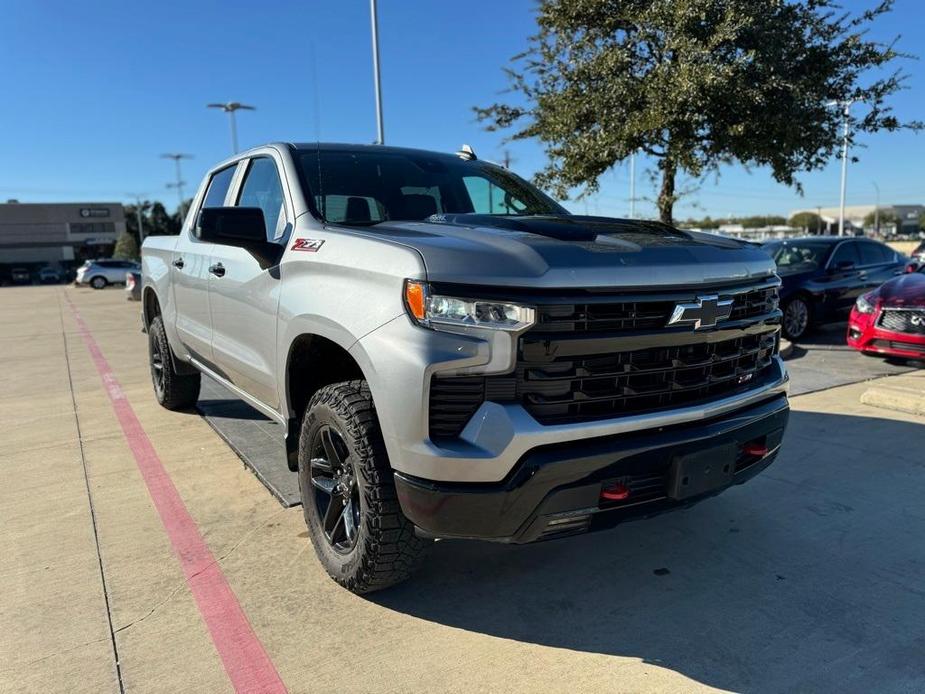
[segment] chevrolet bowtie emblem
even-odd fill
[[[696,302],[690,303],[680,303],[676,305],[667,325],[692,325],[695,330],[704,328],[715,327],[718,321],[728,319],[732,313],[733,299],[720,300],[716,295],[698,297]]]

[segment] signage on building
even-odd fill
[[[106,208],[81,208],[79,213],[81,217],[87,218],[94,217],[110,217],[110,209]]]

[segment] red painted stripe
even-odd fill
[[[225,576],[205,542],[202,536],[98,345],[74,304],[66,297],[84,341],[99,373],[121,427],[186,578],[187,583],[233,686],[237,692],[287,692],[276,669],[252,628]]]

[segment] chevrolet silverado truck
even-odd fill
[[[575,534],[689,505],[752,478],[776,458],[788,418],[788,377],[778,352],[781,317],[774,261],[760,248],[731,239],[684,231],[656,222],[574,215],[507,169],[479,160],[468,147],[454,155],[391,147],[324,144],[269,144],[228,158],[205,175],[178,237],[148,237],[143,244],[143,310],[155,397],[167,409],[192,408],[205,373],[282,427],[290,468],[298,473],[305,520],[318,558],[332,578],[357,594],[383,588],[409,576],[434,538],[459,538],[525,543]]]

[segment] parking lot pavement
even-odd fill
[[[199,415],[162,411],[149,392],[144,336],[139,331],[138,306],[125,303],[121,292],[38,287],[0,290],[0,659],[0,691],[95,691],[134,691],[230,691],[236,663],[220,656],[228,637],[209,626],[225,618],[199,603],[202,576],[183,573],[188,557],[176,554],[174,529],[167,529],[150,485],[113,406],[113,397],[127,402],[214,562],[202,570],[220,573],[270,663],[289,691],[569,691],[816,690],[910,692],[925,689],[925,594],[920,583],[924,564],[925,418],[868,407],[858,401],[867,386],[861,382],[797,397],[781,458],[757,479],[692,509],[570,540],[518,547],[456,542],[437,542],[423,571],[408,584],[361,599],[328,581],[312,555],[299,508],[283,509]],[[73,302],[113,374],[105,387],[68,301]]]
[[[844,322],[821,325],[797,343],[793,344],[786,361],[792,378],[792,394],[797,395],[887,376],[905,373],[916,370],[915,366],[882,358],[863,355],[846,344],[846,326]]]

